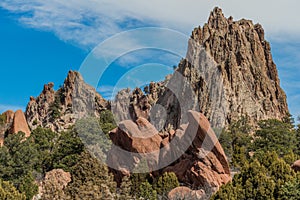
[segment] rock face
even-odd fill
[[[158,165],[159,161],[159,152],[162,140],[154,126],[148,122],[145,118],[140,118],[137,119],[136,123],[131,120],[127,120],[123,121],[119,124],[119,128],[117,128],[109,133],[111,139],[114,145],[108,154],[107,163],[109,166],[115,169],[114,172],[116,181],[120,183],[124,175],[129,175],[133,171],[138,171],[139,164],[144,161],[143,155],[148,153],[152,155],[147,157],[147,170],[151,171]],[[122,149],[118,148],[121,147]]]
[[[99,116],[100,112],[108,107],[108,102],[103,99],[95,90],[95,89],[84,82],[81,76],[78,72],[73,71],[69,71],[67,78],[66,78],[62,87],[55,92],[53,88],[54,84],[50,83],[46,84],[41,94],[37,98],[31,97],[26,109],[26,115],[27,121],[31,129],[34,129],[38,126],[40,126],[52,129],[54,131],[64,131],[74,124],[77,118],[86,115],[92,115]]]
[[[0,124],[0,146],[3,146],[5,135],[10,134],[14,134],[20,132],[21,132],[25,133],[25,137],[29,137],[31,133],[24,114],[22,110],[18,110],[14,113],[13,111],[9,110],[2,114],[5,118],[4,123],[2,124]]]
[[[196,133],[191,145],[185,153],[178,159],[176,165],[169,166],[163,171],[170,171],[175,173],[180,181],[185,183],[191,186],[196,189],[200,187],[207,187],[213,190],[226,183],[231,180],[229,167],[226,156],[215,134],[211,128],[209,122],[203,114],[193,111],[189,111],[188,115],[189,123],[187,127],[184,131],[184,133],[182,136],[178,131],[178,142],[176,146],[180,145],[180,143],[188,143],[191,138],[187,137]],[[169,151],[173,151],[172,147]],[[177,135],[175,132],[175,138]]]
[[[217,189],[222,185],[231,180],[229,166],[225,154],[208,121],[203,114],[193,111],[188,111],[188,125],[182,125],[180,129],[176,130],[175,132],[171,130],[167,133],[158,133],[153,125],[152,125],[144,118],[138,118],[135,122],[131,120],[122,121],[116,129],[109,133],[114,145],[108,154],[107,161],[108,165],[114,168],[112,170],[119,184],[123,176],[128,175],[139,167],[143,161],[146,163],[146,172],[150,171],[156,176],[165,172],[174,172],[177,176],[179,181],[188,185],[195,189],[201,188],[210,189],[209,194]]]
[[[192,33],[186,60],[187,62],[183,62],[178,66],[182,72],[193,71],[197,68],[201,67],[201,52],[199,45],[203,47],[208,55],[212,57],[216,64],[222,76],[224,91],[224,99],[227,103],[225,107],[226,118],[225,125],[236,119],[244,115],[248,115],[254,123],[259,120],[272,118],[281,119],[288,113],[288,109],[285,92],[281,89],[276,66],[273,61],[272,57],[270,44],[264,39],[264,30],[260,24],[253,24],[252,21],[243,19],[238,21],[233,21],[233,17],[225,18],[220,8],[215,8],[211,13],[207,23],[202,27],[196,28]],[[211,118],[212,114],[209,109],[209,100],[204,96],[200,96],[199,100],[201,108],[207,117]],[[199,86],[197,90],[202,90]]]
[[[1,114],[2,120],[1,118],[0,125],[0,147],[3,146],[6,133],[8,132],[13,122],[14,116],[14,112],[11,110],[9,110]]]
[[[16,133],[21,132],[25,133],[25,137],[29,137],[31,132],[29,128],[24,114],[22,110],[17,110],[14,115],[13,122],[9,132],[12,134]]]
[[[264,38],[264,30],[260,24],[253,24],[252,21],[243,19],[235,22],[232,17],[226,18],[223,14],[221,9],[215,8],[211,13],[207,23],[202,27],[195,28],[189,41],[187,54],[185,59],[180,62],[176,71],[163,82],[158,84],[152,83],[147,87],[147,94],[139,93],[131,94],[141,98],[133,98],[126,102],[136,105],[133,113],[139,114],[143,113],[143,117],[152,120],[156,127],[162,127],[166,128],[171,125],[175,128],[179,128],[181,124],[186,123],[189,119],[185,118],[187,110],[194,110],[201,111],[209,120],[213,128],[222,128],[234,121],[239,119],[243,116],[248,116],[252,125],[256,125],[259,120],[274,118],[280,120],[288,114],[288,109],[285,92],[281,89],[276,66],[273,62],[270,45]],[[158,105],[164,109],[157,110],[155,115],[152,111]],[[165,114],[168,117],[163,118],[161,114]]]

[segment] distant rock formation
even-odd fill
[[[3,113],[3,114],[5,117],[6,118],[4,124],[3,123],[0,127],[0,146],[2,146],[4,142],[5,136],[7,134],[14,134],[19,132],[23,132],[24,133],[26,138],[30,136],[31,132],[28,125],[24,114],[22,110],[18,110],[14,113],[13,111],[9,110]]]
[[[9,132],[12,134],[16,133],[21,132],[25,133],[25,137],[29,137],[31,132],[29,128],[24,114],[22,110],[18,110],[14,113],[14,117],[13,122],[11,128]]]
[[[97,93],[95,89],[84,82],[81,76],[78,72],[73,71],[69,71],[68,75],[64,82],[63,86],[56,91],[55,92],[53,88],[54,84],[50,83],[46,84],[41,94],[37,98],[31,97],[26,109],[26,115],[27,121],[31,129],[34,129],[39,126],[49,128],[54,131],[65,131],[75,123],[76,119],[88,114],[98,116],[101,111],[109,106],[107,101],[102,98],[100,94]]]

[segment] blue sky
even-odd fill
[[[263,1],[256,0],[246,2],[238,0],[218,1],[213,0],[207,2],[192,0],[181,1],[173,0],[154,0],[150,1],[142,0],[88,0],[84,1],[78,0],[50,0],[46,1],[34,0],[27,1],[15,0],[0,0],[0,64],[1,68],[0,91],[0,112],[10,109],[25,108],[30,96],[37,96],[41,91],[45,83],[54,82],[57,88],[63,81],[70,69],[78,70],[86,57],[94,47],[111,36],[125,30],[136,28],[153,26],[174,29],[183,33],[189,35],[193,28],[206,22],[210,11],[217,5],[222,8],[226,16],[232,15],[234,19],[247,18],[262,24],[265,30],[267,39],[271,42],[273,55],[278,68],[282,87],[287,93],[290,110],[294,116],[300,115],[300,91],[299,77],[300,73],[300,27],[297,20],[300,16],[298,9],[300,5],[297,0],[293,0],[276,2],[267,0]],[[149,49],[145,51],[132,52],[135,58],[140,58],[146,55],[153,55],[141,60],[129,60],[133,57],[125,55],[113,63],[111,69],[106,71],[107,75],[97,89],[106,96],[114,82],[112,76],[129,71],[125,66],[117,72],[112,68],[128,64],[124,60],[132,64],[155,63],[151,65],[153,69],[149,72],[149,65],[144,65],[140,68],[127,74],[122,79],[120,86],[128,84],[130,86],[144,84],[131,77],[147,74],[142,78],[155,81],[161,79],[172,70],[172,66],[177,64],[180,58],[168,53]],[[161,60],[169,61],[161,65]],[[151,72],[157,76],[150,76]]]

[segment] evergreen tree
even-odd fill
[[[122,181],[119,192],[120,193],[119,198],[121,200],[128,200],[133,199],[133,198],[131,194],[132,183],[131,182],[128,176],[125,176],[122,180]]]
[[[71,172],[72,180],[68,185],[66,189],[67,194],[73,199],[110,199],[110,197],[115,198],[116,196],[116,184],[113,180],[113,176],[109,172],[107,167],[101,163],[96,159],[86,152],[83,152],[80,157],[76,165],[71,168]]]
[[[260,122],[259,123],[259,130],[257,130],[255,135],[256,137],[254,141],[254,145],[253,149],[257,150],[255,151],[261,150],[266,152],[267,151],[273,151],[277,152],[278,155],[283,156],[296,149],[296,135],[292,126],[290,123],[285,123],[275,119],[272,119],[268,120],[264,120]]]
[[[9,181],[22,193],[26,194],[26,199],[31,199],[37,192],[37,186],[34,182],[33,172],[39,161],[38,152],[36,146],[33,141],[32,136],[26,139],[24,133],[20,132],[15,134],[8,135],[4,142],[4,146],[0,150],[0,177],[2,180]]]
[[[300,181],[299,177],[298,177],[294,179],[294,180],[286,182],[280,189],[279,194],[279,199],[282,200],[300,200]]]
[[[151,184],[147,181],[140,183],[138,197],[140,198],[138,199],[151,200],[157,200],[157,194],[156,190],[154,190]]]
[[[83,151],[84,150],[84,146],[77,134],[74,130],[71,130],[66,132],[62,132],[55,145],[55,147],[53,150],[51,161],[51,167],[50,165],[48,171],[56,168],[60,168],[64,170],[65,171],[70,171],[70,168],[76,164],[78,162],[79,156]]]
[[[0,180],[0,199],[3,200],[25,200],[26,198],[26,196],[18,191],[10,182]]]
[[[172,172],[166,172],[161,176],[159,177],[157,182],[154,187],[154,188],[157,192],[157,193],[161,195],[165,198],[167,198],[168,193],[173,189],[179,186],[179,184],[176,174]]]
[[[244,200],[253,199],[279,199],[284,197],[282,196],[290,196],[292,191],[294,191],[297,187],[294,181],[296,177],[296,175],[288,164],[274,152],[266,152],[260,151],[255,153],[254,157],[247,163],[243,167],[240,173],[234,176],[232,182],[222,187],[211,199],[240,199]]]
[[[300,124],[298,124],[296,131],[296,144],[295,153],[298,155],[300,155]]]
[[[246,115],[240,119],[240,120],[232,122],[228,129],[227,130],[223,130],[221,134],[219,139],[220,143],[224,149],[225,153],[233,166],[238,167],[243,166],[247,158],[251,145],[251,138],[250,134],[252,130],[252,128],[248,125],[249,119]]]

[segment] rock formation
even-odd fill
[[[273,61],[272,57],[270,44],[264,39],[264,30],[260,24],[255,24],[250,20],[242,19],[238,21],[234,21],[232,17],[225,18],[220,8],[215,8],[209,16],[208,23],[201,27],[196,28],[192,33],[187,55],[186,60],[179,64],[179,70],[184,74],[189,74],[187,71],[191,72],[203,68],[202,61],[202,53],[199,47],[203,47],[208,55],[212,57],[222,78],[222,83],[224,90],[224,109],[226,118],[225,125],[246,115],[249,116],[253,123],[263,119],[275,118],[280,119],[286,117],[288,110],[286,96],[283,90],[281,89],[276,66]],[[210,105],[211,99],[204,95],[199,95],[200,106],[206,116],[212,120],[215,113],[211,112],[212,105]],[[204,78],[209,89],[211,83],[207,82],[213,77]],[[199,92],[203,89],[200,83],[200,87],[195,86]],[[196,78],[195,80],[190,81],[196,83],[200,80]],[[205,68],[204,70],[202,74],[206,74]]]
[[[273,62],[270,45],[264,38],[264,30],[260,24],[253,24],[253,21],[242,19],[235,22],[232,17],[226,18],[223,14],[221,8],[215,8],[211,13],[207,23],[202,27],[195,28],[190,38],[186,58],[180,62],[176,71],[163,82],[158,84],[152,83],[146,88],[147,93],[145,94],[139,92],[133,95],[140,97],[133,98],[129,95],[128,105],[122,106],[134,105],[138,104],[132,113],[144,113],[143,117],[151,120],[155,126],[167,128],[170,124],[175,128],[179,128],[180,125],[187,122],[186,113],[189,109],[200,111],[207,117],[214,128],[222,128],[234,121],[239,119],[243,116],[248,116],[251,124],[255,125],[260,120],[273,118],[281,120],[289,114],[285,92],[281,89],[276,66]],[[152,112],[153,108],[162,107],[155,112]],[[163,113],[168,116],[162,118]]]
[[[159,152],[162,140],[158,132],[153,125],[148,122],[145,118],[140,118],[137,119],[136,123],[131,120],[127,120],[120,122],[119,127],[113,130],[109,133],[111,139],[114,144],[108,154],[107,163],[110,167],[114,168],[115,179],[120,183],[124,175],[129,175],[133,171],[139,172],[138,166],[143,160],[143,155],[148,153],[152,155],[147,157],[147,163],[148,165],[146,170],[152,171],[159,163]]]
[[[203,190],[192,190],[189,188],[184,186],[180,186],[175,188],[168,193],[168,199],[171,200],[188,199],[186,200],[193,199],[205,199],[205,191]]]
[[[63,86],[56,91],[55,92],[53,88],[54,84],[50,83],[46,84],[41,94],[37,98],[31,97],[26,109],[26,115],[27,121],[31,129],[34,129],[38,126],[40,126],[52,129],[54,131],[62,131],[66,130],[75,123],[76,119],[85,115],[90,115],[99,116],[100,112],[108,107],[108,102],[101,97],[95,90],[95,89],[84,82],[81,76],[78,72],[73,71],[69,71],[68,75],[64,82]]]
[[[29,137],[31,132],[29,128],[24,114],[22,110],[17,110],[14,114],[13,122],[9,132],[12,134],[16,133],[21,132],[25,133],[25,137]]]
[[[5,119],[4,123],[0,125],[0,146],[2,146],[3,145],[6,134],[14,134],[19,132],[23,132],[25,135],[25,137],[29,137],[31,133],[30,129],[29,128],[24,114],[22,110],[18,110],[14,113],[13,111],[9,110],[2,114],[5,118]]]
[[[209,123],[203,114],[193,111],[188,111],[189,124],[181,126],[181,129],[176,130],[174,134],[173,130],[166,134],[158,133],[153,125],[152,125],[144,118],[140,118],[135,122],[131,120],[122,121],[117,129],[110,132],[110,136],[114,145],[108,154],[107,161],[108,165],[113,168],[112,170],[117,180],[120,184],[123,176],[127,175],[136,170],[147,170],[135,172],[147,172],[148,169],[155,176],[165,172],[174,172],[177,176],[180,182],[186,184],[195,189],[201,188],[210,189],[210,193],[231,180],[229,166],[224,152]],[[143,162],[146,163],[146,168],[138,169]]]
[[[61,169],[53,169],[45,174],[44,180],[38,183],[39,186],[39,190],[38,194],[33,197],[33,200],[44,199],[62,199],[64,196],[64,191],[63,191],[71,180],[71,174]]]

